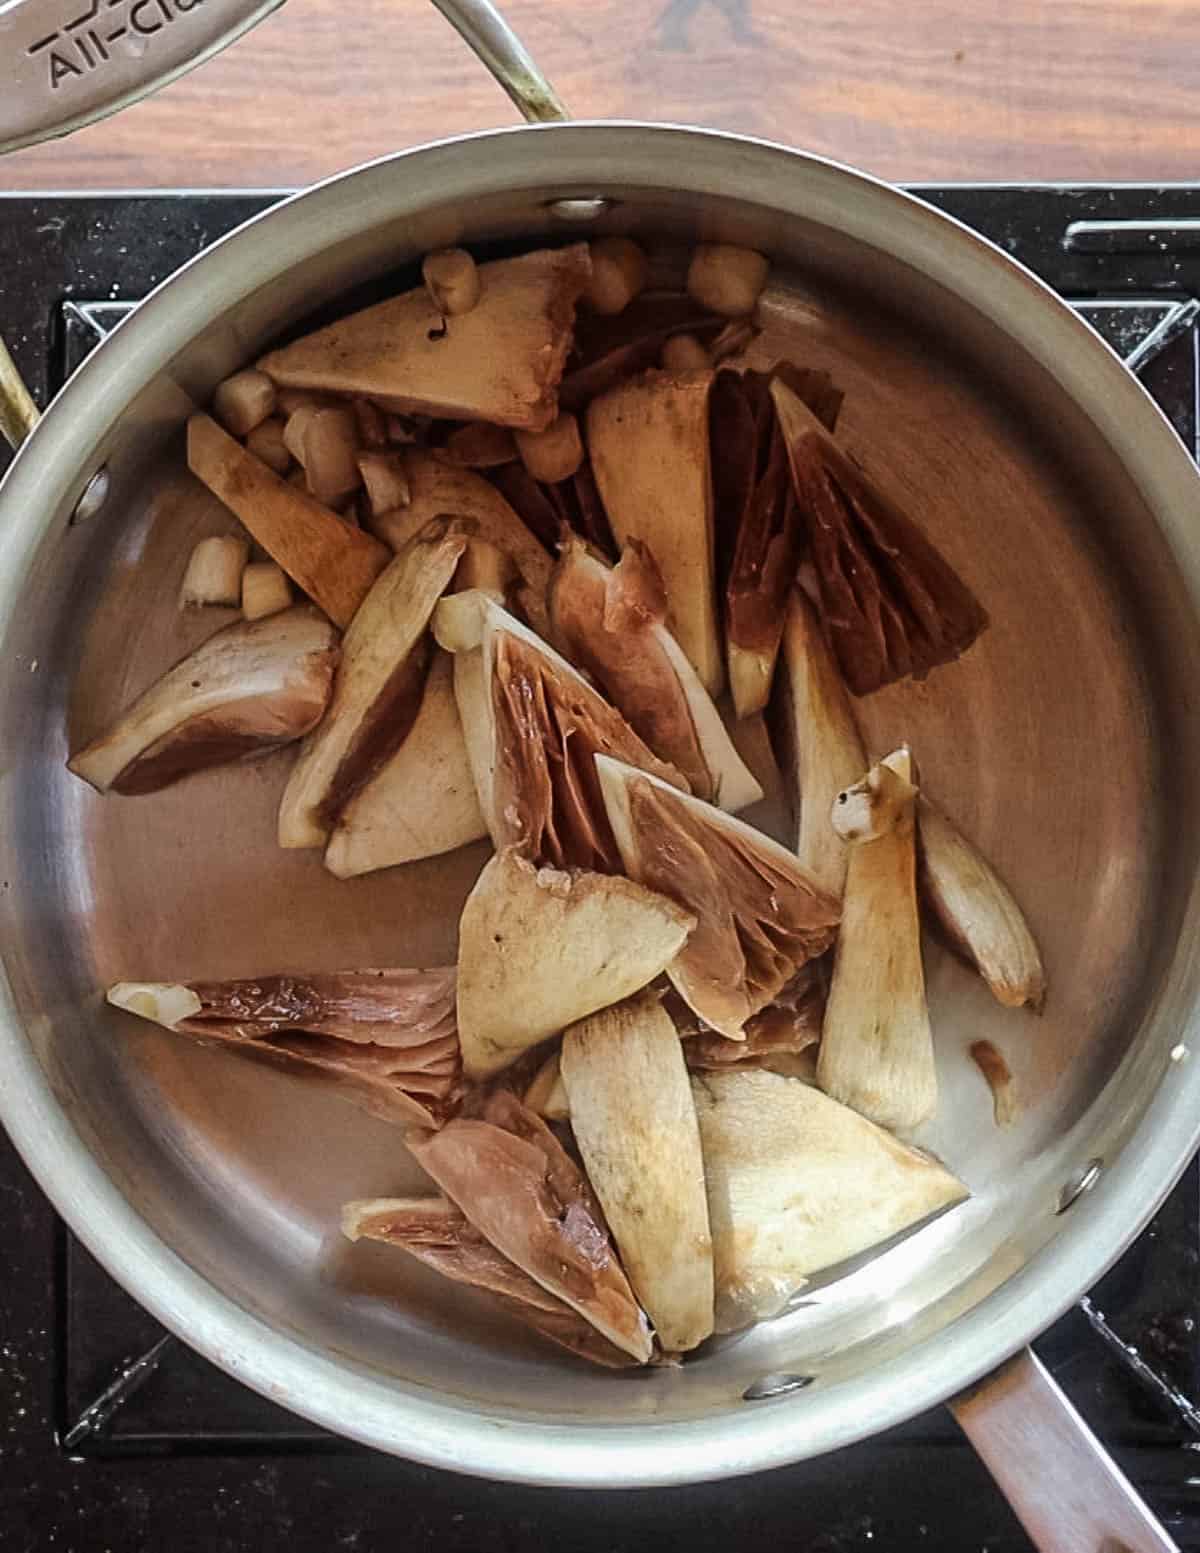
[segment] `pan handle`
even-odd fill
[[[567,108],[497,9],[487,0],[432,0],[436,7],[458,32],[514,103],[526,121],[532,123],[562,122],[570,117]]]
[[[949,1403],[955,1418],[1041,1553],[1179,1553],[1177,1545],[1166,1533],[1035,1354],[1028,1348]]]

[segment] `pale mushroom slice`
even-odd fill
[[[595,477],[614,535],[621,545],[632,539],[643,541],[659,567],[667,593],[668,625],[710,695],[720,694],[725,678],[715,599],[713,507],[708,416],[712,371],[675,373],[651,372],[618,385],[591,402],[587,410],[587,443]]]
[[[767,1071],[695,1074],[692,1081],[704,1159],[715,1265],[717,1331],[730,1331],[778,1314],[813,1275],[836,1266],[892,1239],[971,1195],[965,1185],[929,1155],[902,1144],[881,1128],[803,1082]]]
[[[455,654],[455,690],[480,807],[498,852],[511,845],[533,861],[559,868],[581,868],[613,873],[622,871],[620,855],[609,825],[592,756],[598,752],[614,755],[673,784],[686,785],[684,776],[653,754],[628,724],[569,663],[480,589],[447,596],[437,607],[432,624],[439,644]]]
[[[328,714],[304,744],[280,802],[278,840],[283,848],[323,846],[341,809],[401,744],[411,728],[421,704],[428,650],[426,630],[435,604],[452,577],[469,537],[459,524],[439,520],[413,539],[380,576],[347,630]]]
[[[491,545],[509,557],[517,573],[516,600],[534,630],[544,636],[548,626],[546,599],[553,567],[553,558],[492,483],[470,470],[448,464],[431,452],[414,450],[401,455],[409,487],[408,503],[368,520],[368,527],[397,552],[434,519],[451,513],[469,524],[474,538]]]
[[[458,1027],[466,1073],[476,1081],[506,1067],[524,1052],[575,1021],[631,995],[659,975],[680,951],[696,919],[673,901],[624,877],[538,868],[508,848],[487,862],[463,909],[459,926]]]
[[[819,1042],[828,992],[826,958],[809,961],[773,1000],[745,1023],[745,1040],[732,1040],[701,1025],[697,1030],[694,1015],[689,1023],[678,1018],[674,1009],[670,1010],[679,1033],[687,1038],[682,1042],[685,1060],[692,1071],[722,1070],[732,1066],[768,1066],[781,1056],[793,1057],[814,1051]]]
[[[596,763],[608,816],[629,876],[673,899],[696,916],[698,924],[679,955],[665,970],[685,1002],[710,1026],[730,1039],[743,1040],[746,1020],[770,1003],[805,963],[831,947],[839,917],[838,903],[809,876],[789,851],[736,818],[613,759],[597,755]]]
[[[406,1125],[439,1125],[455,1110],[462,1091],[462,1073],[454,1010],[455,968],[428,969],[378,969],[179,983],[121,982],[108,989],[109,1004],[199,1041],[225,1044],[245,1055],[294,1073],[315,1075],[375,1116]]]
[[[434,655],[415,720],[402,744],[350,799],[338,816],[325,853],[325,865],[334,875],[345,878],[449,852],[488,835],[480,812],[454,692],[452,659],[439,650]]]
[[[444,318],[422,286],[356,313],[264,356],[257,364],[278,386],[367,396],[383,409],[460,420],[479,420],[534,430],[544,429],[557,414],[557,390],[572,338],[575,304],[591,273],[587,245],[578,244],[561,249],[543,250],[479,265],[480,296],[470,312]]]
[[[917,807],[917,823],[920,885],[925,899],[931,905],[952,947],[979,971],[998,1001],[1005,1006],[1040,1008],[1046,992],[1046,976],[1040,952],[1024,916],[1011,891],[978,849],[964,836],[940,808],[922,794]]]
[[[560,1062],[573,1132],[592,1187],[599,1199],[632,1287],[667,1352],[687,1352],[713,1331],[713,1260],[699,1131],[688,1075],[675,1027],[656,996],[645,993],[574,1024],[564,1033]]]
[[[632,1367],[637,1361],[605,1338],[569,1305],[549,1292],[497,1250],[446,1197],[361,1199],[343,1205],[342,1232],[351,1241],[366,1239],[398,1247],[451,1280],[488,1293],[496,1305],[522,1323],[581,1358],[611,1368]]]
[[[564,542],[550,591],[550,607],[555,637],[571,660],[589,674],[654,753],[681,770],[695,794],[733,813],[762,799],[763,791],[738,754],[711,699],[665,623],[666,607],[660,572],[641,542],[630,540],[615,570],[596,558],[582,541],[571,536]]]
[[[904,1132],[930,1120],[937,1107],[938,1085],[925,991],[916,887],[915,810],[918,793],[907,748],[886,757],[834,802],[833,825],[848,847],[848,864],[831,988],[823,1024],[818,1067],[819,1084],[829,1094],[882,1125]]]
[[[782,640],[782,669],[775,725],[790,778],[795,821],[795,851],[801,862],[830,893],[840,897],[845,883],[847,849],[833,827],[832,814],[838,794],[857,781],[869,764],[844,682],[813,605],[800,587],[793,587],[788,601]]]
[[[138,794],[159,790],[189,773],[272,749],[302,737],[319,722],[329,701],[339,656],[338,634],[327,618],[310,606],[300,606],[254,622],[237,622],[214,634],[148,688],[104,732],[70,757],[68,768],[99,791]]]
[[[570,1116],[570,1104],[562,1077],[559,1051],[555,1050],[540,1066],[524,1092],[523,1103],[531,1110],[548,1121],[567,1121]]]
[[[456,1118],[438,1132],[415,1130],[406,1140],[418,1163],[488,1241],[544,1289],[567,1303],[614,1345],[642,1364],[650,1361],[653,1335],[616,1256],[599,1206],[586,1179],[544,1122],[503,1089],[490,1094],[479,1118]]]

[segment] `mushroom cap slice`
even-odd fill
[[[693,1098],[679,1040],[671,1020],[656,995],[644,993],[574,1024],[564,1035],[559,1064],[569,1103],[572,1129],[591,1184],[600,1201],[631,1285],[668,1353],[692,1349],[713,1330],[713,1260],[700,1141]]]
[[[261,358],[257,366],[281,386],[367,396],[387,410],[463,420],[480,420],[534,430],[544,429],[557,413],[557,390],[572,338],[575,304],[590,274],[590,258],[585,244],[535,252],[479,265],[480,296],[468,313],[442,318],[423,285],[327,326]]]
[[[206,640],[140,695],[106,731],[72,756],[67,768],[101,792],[146,793],[162,788],[191,772],[281,745],[306,735],[322,717],[329,700],[339,656],[338,634],[328,620],[311,606],[299,606],[253,622],[234,622]]]
[[[965,1185],[931,1157],[898,1141],[887,1132],[804,1082],[762,1070],[697,1074],[692,1079],[706,1174],[715,1266],[717,1331],[729,1331],[778,1314],[811,1276],[881,1244],[970,1195]]]
[[[433,624],[438,643],[455,654],[455,690],[481,810],[498,851],[512,845],[534,861],[551,866],[621,872],[621,859],[609,826],[592,757],[598,751],[614,755],[681,787],[687,785],[682,775],[652,753],[623,718],[575,669],[480,589],[445,597],[435,612]]]
[[[658,568],[638,540],[629,542],[615,570],[596,558],[579,539],[569,538],[563,546],[551,587],[550,604],[555,636],[569,656],[597,682],[652,751],[681,770],[695,794],[733,812],[761,800],[762,790],[736,750],[708,693],[665,623],[665,598]]]
[[[324,846],[334,821],[345,804],[405,739],[421,704],[427,655],[426,630],[435,604],[452,577],[468,538],[460,525],[443,521],[429,525],[389,564],[369,593],[346,633],[329,712],[304,745],[282,797],[279,815],[279,844],[285,848]]]
[[[620,545],[634,539],[644,542],[660,570],[666,588],[669,627],[710,695],[718,695],[724,684],[724,670],[715,600],[713,509],[708,415],[712,371],[675,373],[651,372],[620,384],[592,401],[587,409],[587,444],[596,481],[613,532]]]
[[[448,654],[438,651],[434,656],[415,721],[401,745],[347,803],[339,815],[325,853],[325,866],[338,877],[345,878],[451,851],[488,835],[480,812],[453,687],[453,664]]]
[[[593,1325],[607,1340],[643,1364],[652,1354],[651,1332],[615,1254],[599,1205],[585,1178],[544,1122],[503,1089],[490,1095],[480,1118],[457,1118],[439,1132],[413,1131],[407,1141],[416,1160],[486,1239],[548,1292],[563,1300]]]
[[[463,909],[459,928],[458,1023],[465,1068],[470,1077],[478,1080],[507,1066],[524,1051],[576,1021],[633,994],[662,972],[682,947],[696,920],[671,900],[623,877],[537,868],[508,848],[487,862]]]
[[[595,757],[609,819],[629,876],[672,898],[696,915],[697,927],[666,972],[682,998],[708,1025],[733,1040],[743,1039],[745,1021],[769,1003],[808,960],[824,952],[833,941],[839,917],[838,903],[819,887],[785,848],[736,818],[605,756]]]
[[[636,1361],[610,1342],[572,1308],[547,1291],[492,1246],[452,1203],[443,1197],[359,1200],[343,1205],[342,1230],[349,1240],[369,1239],[402,1248],[418,1260],[452,1280],[489,1293],[495,1303],[518,1320],[580,1357],[611,1368],[631,1367]]]

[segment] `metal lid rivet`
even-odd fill
[[[781,1372],[772,1372],[764,1375],[747,1387],[742,1394],[743,1400],[750,1401],[764,1400],[784,1395],[804,1389],[813,1383],[816,1377],[809,1375]]]
[[[74,523],[84,521],[96,515],[103,507],[108,497],[110,488],[110,480],[107,468],[102,467],[93,474],[82,491],[71,516],[70,522]]]
[[[547,202],[547,208],[551,214],[564,221],[581,224],[595,221],[610,208],[613,202],[605,197],[577,197],[556,199]]]
[[[1071,1175],[1060,1190],[1055,1211],[1060,1214],[1067,1210],[1080,1197],[1094,1187],[1102,1172],[1104,1163],[1100,1157],[1094,1157]]]

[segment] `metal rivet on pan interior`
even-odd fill
[[[106,468],[102,467],[94,473],[87,483],[76,504],[70,520],[74,523],[86,520],[96,515],[103,507],[108,497],[110,488],[110,478]]]
[[[1055,1212],[1061,1214],[1067,1209],[1081,1196],[1095,1186],[1103,1170],[1103,1160],[1095,1156],[1070,1176],[1060,1191]]]
[[[815,1376],[782,1372],[772,1372],[764,1375],[747,1387],[742,1394],[744,1401],[755,1401],[773,1398],[806,1388],[815,1380]]]
[[[613,202],[605,197],[585,197],[583,198],[561,198],[547,202],[547,207],[552,214],[562,220],[580,224],[594,221],[609,209]]]

